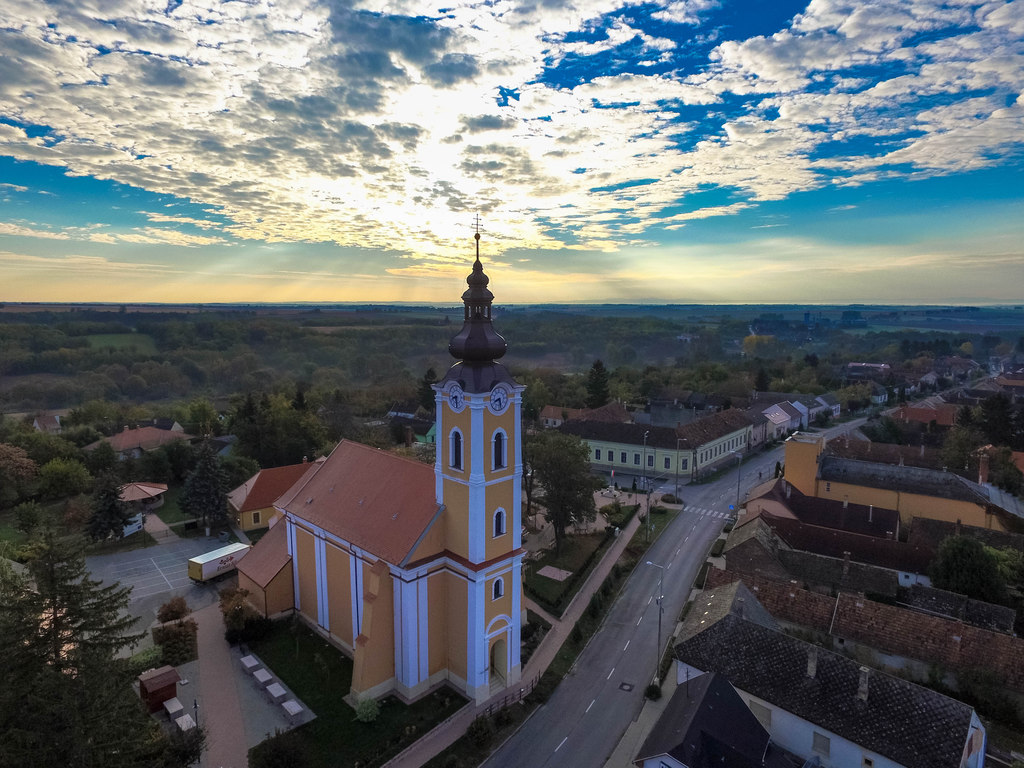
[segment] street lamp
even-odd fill
[[[647,493],[647,540],[650,540],[651,529],[649,503],[649,494],[647,491],[647,485],[646,468],[647,462],[646,447],[649,431],[645,431],[643,435],[643,457],[642,476],[643,480],[642,487],[644,492]]]
[[[683,438],[677,438],[675,477],[675,495],[678,503],[679,497],[679,482],[680,460],[680,444]]]
[[[657,681],[660,685],[661,636],[662,632],[663,594],[663,580],[665,569],[663,566],[648,560],[645,564],[659,568],[659,592],[657,600],[658,610],[658,636],[656,652],[656,660],[655,673]]]
[[[738,517],[739,512],[740,492],[741,465],[742,461],[742,453],[734,450],[733,454],[738,458],[737,469],[737,480],[736,501],[734,511]]]

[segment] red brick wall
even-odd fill
[[[932,616],[872,601],[854,593],[840,593],[838,601],[834,598],[806,591],[794,585],[711,568],[706,582],[709,588],[728,584],[741,578],[770,613],[779,619],[827,633],[831,625],[833,635],[848,638],[886,653],[942,664],[952,668],[986,667],[995,671],[1015,690],[1024,691],[1024,640],[941,617]]]

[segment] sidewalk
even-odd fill
[[[215,603],[191,614],[198,624],[199,685],[201,698],[200,723],[206,730],[206,747],[200,764],[205,768],[248,768],[248,748],[243,716],[236,687],[237,667],[224,636],[225,628],[219,604]]]
[[[446,721],[440,724],[386,764],[383,768],[419,768],[452,744],[465,733],[471,723],[491,705],[510,695],[518,695],[521,689],[545,672],[592,598],[610,572],[639,526],[639,515],[635,515],[608,549],[600,562],[590,574],[565,611],[561,619],[545,616],[552,626],[522,671],[521,682],[499,692],[480,705],[469,704]],[[531,604],[530,609],[542,613]]]
[[[155,512],[150,512],[144,515],[144,530],[151,535],[157,544],[166,544],[178,540],[179,536],[168,526],[164,522]]]

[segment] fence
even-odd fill
[[[539,680],[540,675],[536,675],[529,683],[524,686],[519,688],[518,692],[512,692],[505,695],[499,700],[493,701],[474,718],[489,717],[504,708],[521,701],[534,690]]]

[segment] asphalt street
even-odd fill
[[[483,764],[487,768],[560,766],[594,768],[604,765],[631,721],[640,713],[645,688],[655,677],[657,663],[689,595],[694,580],[713,541],[718,537],[736,502],[738,484],[741,497],[760,480],[773,476],[776,462],[782,462],[783,446],[748,458],[737,471],[727,471],[713,482],[681,488],[685,507],[655,543],[627,581],[602,626],[579,657],[574,667],[547,702]],[[658,593],[662,578],[664,594],[659,648]],[[859,426],[859,421],[830,430],[830,436]],[[671,477],[658,490],[672,491],[675,485]]]

